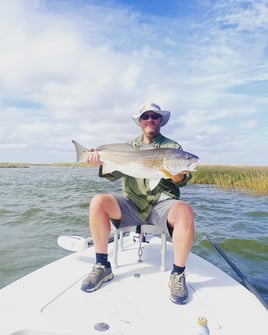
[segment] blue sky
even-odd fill
[[[137,112],[141,104],[152,101],[171,111],[172,115],[168,124],[161,129],[163,134],[176,140],[187,150],[199,155],[201,164],[222,164],[267,165],[268,111],[268,0],[243,1],[237,0],[141,1],[107,0],[97,1],[18,0],[6,1],[1,0],[0,5],[0,161],[37,163],[70,162],[76,159],[71,139],[75,139],[86,147],[94,147],[107,143],[124,142],[139,134],[140,130],[131,119],[131,115]]]

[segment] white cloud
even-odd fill
[[[164,134],[175,138],[191,151],[199,150],[205,161],[214,161],[216,157],[207,152],[208,148],[224,150],[224,143],[228,152],[232,143],[233,156],[228,153],[230,163],[237,160],[237,149],[242,140],[236,129],[245,131],[264,124],[258,121],[266,113],[267,97],[256,94],[250,97],[245,91],[238,91],[238,87],[268,78],[267,49],[267,5],[265,1],[250,2],[248,6],[236,1],[229,3],[220,0],[209,2],[208,10],[203,10],[201,16],[178,17],[174,16],[166,19],[164,25],[159,23],[159,18],[118,6],[105,8],[87,3],[73,3],[73,7],[64,6],[60,3],[43,1],[15,1],[9,2],[0,1],[0,40],[1,44],[0,63],[0,161],[10,159],[11,153],[2,149],[14,147],[19,142],[20,155],[30,162],[39,159],[52,162],[55,158],[50,149],[59,150],[58,160],[69,160],[73,154],[71,138],[79,140],[83,145],[96,146],[104,143],[125,141],[138,134],[139,130],[129,118],[144,101],[154,101],[173,112],[171,121],[163,130]],[[39,148],[48,149],[41,155],[31,156]],[[243,142],[246,146],[247,138],[243,135]]]
[[[243,121],[239,124],[239,128],[244,129],[252,129],[256,128],[257,124],[258,126],[258,121],[256,120],[245,120],[247,121]]]

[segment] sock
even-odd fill
[[[108,254],[98,253],[96,253],[96,263],[100,263],[106,267],[110,267],[110,262],[108,260]]]
[[[180,274],[184,272],[185,268],[186,267],[181,267],[174,264],[173,263],[173,268],[172,273],[176,273]]]

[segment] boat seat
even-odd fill
[[[113,232],[114,236],[114,251],[113,258],[114,266],[117,267],[118,265],[117,259],[118,257],[118,243],[120,240],[120,250],[122,251],[124,248],[123,242],[124,238],[124,234],[128,232],[134,232],[138,234],[137,236],[139,239],[140,246],[142,244],[145,234],[154,234],[161,235],[161,263],[160,270],[164,272],[166,268],[165,264],[166,252],[166,232],[161,228],[153,225],[147,224],[145,225],[120,228],[116,229],[115,227]],[[138,254],[140,263],[142,261],[141,259],[140,248],[139,249]]]

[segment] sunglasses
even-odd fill
[[[140,119],[145,120],[149,120],[150,117],[152,120],[157,120],[162,116],[156,113],[152,114],[147,114],[145,113],[141,115],[140,118]]]

